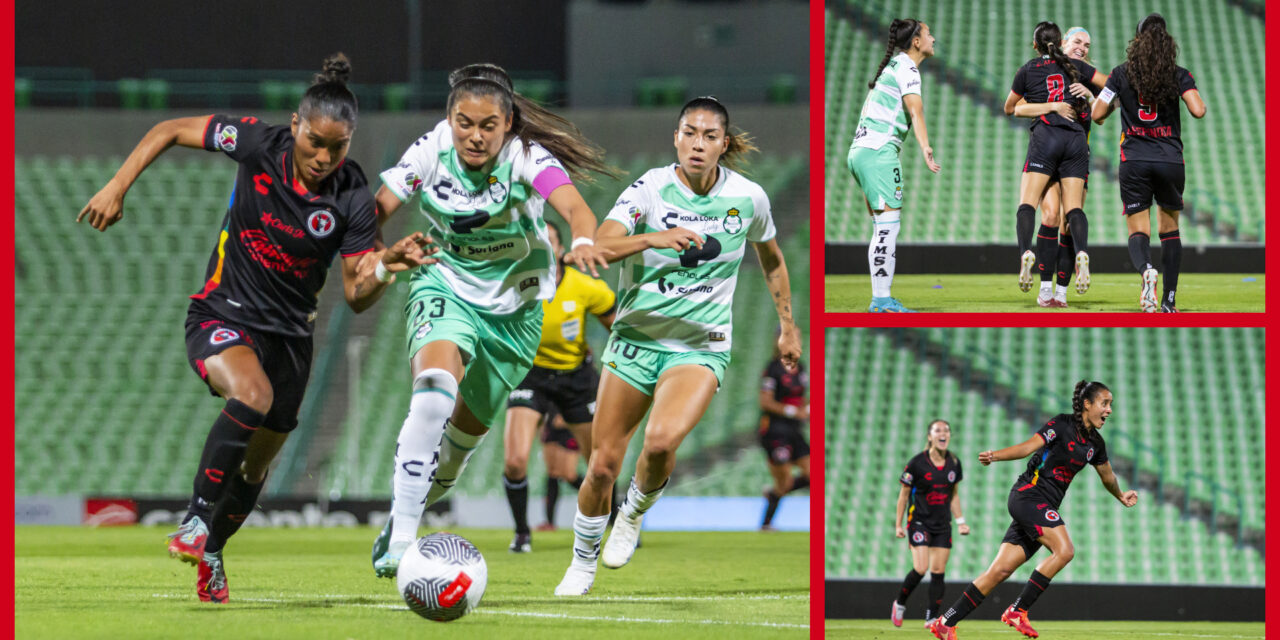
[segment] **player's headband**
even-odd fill
[[[1068,39],[1076,33],[1083,33],[1091,38],[1091,36],[1088,31],[1084,28],[1079,26],[1070,27],[1064,36],[1064,40]]]

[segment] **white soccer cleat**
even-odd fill
[[[617,517],[609,537],[604,546],[601,555],[601,561],[607,568],[616,569],[626,565],[632,557],[636,549],[643,515],[637,517],[634,521],[627,518],[620,513]]]
[[[1033,282],[1033,276],[1032,271],[1034,267],[1036,259],[1036,255],[1033,251],[1027,250],[1022,254],[1021,259],[1019,275],[1019,287],[1022,292],[1030,292]]]
[[[903,623],[906,609],[905,605],[897,603],[896,599],[893,603],[891,614],[891,621],[895,627],[901,627]]]
[[[554,591],[554,596],[582,596],[587,594],[593,585],[595,574],[594,566],[589,569],[580,565],[575,561],[568,568],[562,580]]]
[[[1091,281],[1091,277],[1089,265],[1089,255],[1082,251],[1077,253],[1075,262],[1076,270],[1076,293],[1082,295],[1088,291]]]
[[[1142,288],[1140,296],[1140,306],[1143,312],[1150,313],[1154,313],[1160,309],[1160,304],[1156,292],[1158,281],[1158,271],[1152,267],[1143,271],[1142,276]]]

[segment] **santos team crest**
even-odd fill
[[[502,203],[507,197],[508,191],[505,185],[495,176],[489,176],[487,180],[489,184],[489,195],[495,203]]]
[[[317,210],[310,214],[307,221],[307,227],[311,234],[319,239],[327,236],[332,233],[337,224],[333,216],[328,210]]]
[[[743,226],[742,219],[740,215],[740,211],[736,208],[730,208],[727,212],[726,217],[722,219],[722,226],[727,233],[734,234],[741,230]]]

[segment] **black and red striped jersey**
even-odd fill
[[[910,487],[909,509],[907,515],[909,522],[920,522],[935,527],[949,525],[951,516],[950,504],[954,494],[955,485],[963,479],[962,464],[956,455],[948,455],[941,467],[934,465],[927,450],[919,453],[908,462],[899,480],[901,484]]]
[[[1030,60],[1018,69],[1010,90],[1032,104],[1040,104],[1054,102],[1072,102],[1078,100],[1068,91],[1071,83],[1068,72],[1046,55]],[[1032,120],[1031,128],[1044,124],[1088,133],[1084,123],[1092,117],[1086,106],[1078,106],[1079,117],[1075,120],[1069,120],[1055,113],[1046,114]],[[1094,67],[1081,60],[1069,59],[1077,71],[1081,82],[1087,86],[1097,71]]]
[[[354,256],[373,249],[376,227],[374,201],[361,168],[349,158],[323,182],[320,193],[313,193],[293,178],[293,138],[289,126],[270,126],[254,117],[210,116],[204,134],[204,149],[221,151],[239,163],[236,180],[217,244],[208,264],[205,287],[190,297],[206,306],[213,315],[259,330],[290,336],[307,336],[313,332],[318,296],[335,255]]]
[[[1055,509],[1059,507],[1067,489],[1077,473],[1089,465],[1097,466],[1109,462],[1104,441],[1097,429],[1082,429],[1077,427],[1074,416],[1067,414],[1059,414],[1035,433],[1044,440],[1044,446],[1029,458],[1026,471],[1020,475],[1013,489],[1020,492],[1038,491]]]
[[[788,371],[780,358],[776,358],[767,365],[762,377],[761,387],[762,391],[773,394],[774,399],[783,404],[798,407],[805,406],[808,386],[808,378],[803,363],[799,363],[794,371]]]
[[[1176,79],[1179,97],[1161,105],[1151,105],[1143,102],[1131,80],[1126,62],[1114,68],[1099,99],[1111,104],[1118,98],[1122,126],[1121,161],[1135,160],[1149,162],[1183,163],[1181,133],[1181,111],[1179,103],[1181,95],[1197,88],[1194,78],[1186,68],[1176,67]]]

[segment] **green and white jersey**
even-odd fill
[[[921,95],[921,77],[915,62],[903,51],[890,60],[877,79],[875,86],[868,94],[863,105],[851,148],[859,147],[877,149],[889,143],[900,149],[906,134],[910,127],[910,117],[904,107],[902,96],[909,94]]]
[[[427,231],[441,248],[439,263],[414,270],[413,282],[425,277],[439,279],[465,301],[486,312],[506,315],[540,300],[553,298],[556,286],[556,264],[542,215],[546,198],[555,188],[571,182],[561,163],[536,142],[526,150],[520,138],[514,136],[503,147],[493,168],[486,173],[467,170],[458,158],[448,122],[443,121],[408,148],[397,165],[380,173],[383,184],[405,202],[416,196],[419,210],[429,223]]]
[[[776,235],[768,198],[760,186],[728,168],[720,167],[718,181],[705,197],[695,194],[677,177],[675,164],[650,170],[622,193],[606,219],[622,223],[631,235],[682,227],[701,234],[705,241],[703,247],[680,252],[670,249],[647,249],[622,260],[619,286],[618,309],[612,332],[652,350],[675,352],[701,351],[728,352],[731,346],[732,300],[739,268],[747,242],[766,242]]]

